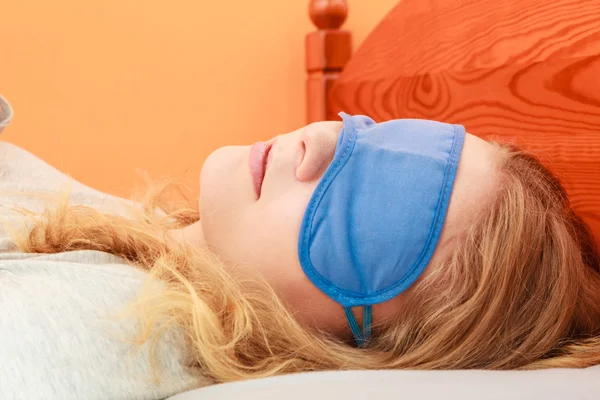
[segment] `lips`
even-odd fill
[[[260,198],[262,186],[266,170],[267,158],[272,146],[270,143],[262,142],[257,142],[250,148],[249,163],[249,167],[253,185],[258,199]]]

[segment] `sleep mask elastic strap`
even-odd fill
[[[372,319],[372,305],[363,306],[363,327],[362,332],[355,317],[352,311],[352,307],[344,307],[345,314],[347,319],[353,335],[357,343],[360,347],[364,347],[369,339],[371,335]]]

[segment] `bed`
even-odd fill
[[[600,1],[532,0],[403,0],[387,15],[352,56],[351,33],[341,28],[348,12],[346,0],[312,0],[308,11],[317,30],[306,36],[307,104],[307,122],[337,119],[337,113],[366,114],[377,120],[396,118],[424,118],[464,124],[469,132],[490,139],[510,140],[538,154],[563,181],[577,210],[600,239]],[[410,371],[329,372],[290,375],[267,379],[218,385],[174,396],[172,400],[253,399],[382,399],[391,398],[414,399],[597,399],[600,395],[600,366],[580,370],[504,371]]]

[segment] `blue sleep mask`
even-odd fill
[[[465,127],[432,121],[408,119],[377,123],[365,116],[351,116],[340,112],[344,124],[340,133],[334,158],[311,197],[301,224],[298,246],[300,263],[306,275],[319,289],[344,307],[351,328],[357,342],[362,345],[371,334],[371,306],[391,299],[410,287],[422,273],[431,259],[440,237],[457,172],[465,134]],[[363,331],[359,328],[351,308],[363,306]]]

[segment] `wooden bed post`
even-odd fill
[[[347,17],[348,7],[346,0],[311,0],[309,7],[310,18],[318,30],[307,35],[305,42],[305,51],[307,75],[306,93],[307,109],[307,123],[319,121],[337,119],[336,115],[331,113],[329,101],[329,92],[335,81],[351,56],[351,35],[349,31],[339,29]]]

